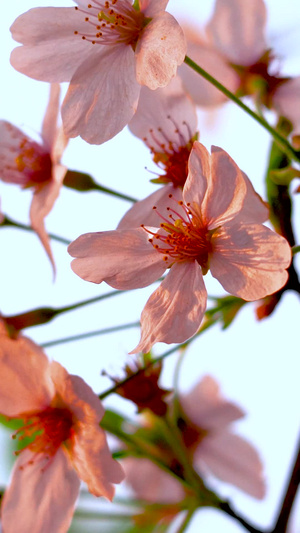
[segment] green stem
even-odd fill
[[[73,189],[81,192],[98,191],[118,198],[132,203],[138,201],[132,197],[105,186],[99,184],[88,174],[81,172],[70,170],[68,170],[65,176],[63,184],[65,187]]]
[[[26,230],[24,231],[34,232],[34,231],[31,226],[15,221],[8,217],[8,216],[4,215],[2,221],[0,222],[0,226],[5,227],[11,227]],[[50,238],[64,244],[69,245],[71,241],[52,233],[48,234]]]
[[[292,247],[292,254],[295,255],[300,252],[300,245],[296,245]]]
[[[51,347],[57,345],[75,341],[80,340],[91,337],[115,332],[132,328],[140,326],[140,322],[136,321],[138,322],[134,322],[117,326],[102,329],[84,333],[63,338],[50,341],[40,344],[41,348],[46,348]]]
[[[149,367],[154,364],[165,359],[179,350],[184,350],[200,335],[215,324],[217,321],[213,319],[209,318],[206,323],[205,320],[198,333],[193,337],[181,344],[179,344],[171,348],[161,355],[153,359],[142,368],[141,368],[135,373],[131,375],[105,391],[98,396],[101,401],[111,394],[116,392],[118,388],[124,385],[136,376],[145,371]]]
[[[112,522],[117,521],[132,520],[132,515],[131,515],[127,513],[116,513],[115,510],[111,513],[97,512],[86,510],[77,509],[75,512],[75,518],[79,519],[90,520],[111,520]]]
[[[293,148],[288,141],[277,132],[273,127],[269,125],[267,121],[252,110],[246,105],[236,96],[222,84],[197,64],[190,58],[186,56],[184,62],[189,66],[196,72],[222,92],[226,96],[235,103],[256,121],[271,134],[278,144],[283,151],[292,159],[298,162],[300,161],[300,153],[293,149]]]
[[[183,533],[187,528],[196,510],[196,508],[195,507],[191,507],[187,512],[185,516],[183,521],[179,527],[176,533]]]
[[[5,322],[7,326],[12,328],[16,331],[19,331],[25,328],[44,324],[50,321],[62,313],[71,311],[87,305],[101,301],[110,298],[126,291],[121,291],[115,290],[99,296],[98,296],[67,306],[59,308],[39,308],[16,315],[12,316],[2,316],[2,318]]]

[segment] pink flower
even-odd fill
[[[266,218],[266,209],[257,208],[258,199],[241,171],[227,153],[218,147],[213,147],[211,157],[203,145],[195,141],[189,160],[189,174],[183,189],[183,201],[176,202],[171,197],[168,218],[158,212],[158,223],[156,228],[144,227],[133,229],[84,234],[69,246],[69,253],[76,258],[72,263],[72,269],[83,279],[97,283],[104,281],[116,289],[132,289],[149,285],[161,276],[166,268],[170,269],[169,273],[147,302],[141,316],[141,341],[132,353],[140,351],[148,352],[153,344],[159,341],[167,343],[181,343],[195,334],[199,328],[205,312],[207,296],[203,276],[210,269],[212,274],[228,292],[249,301],[257,300],[276,291],[286,283],[288,275],[285,269],[289,266],[291,259],[291,250],[286,240],[261,224]]]
[[[105,412],[99,400],[88,385],[78,376],[71,375],[58,363],[49,361],[40,348],[27,338],[20,336],[15,339],[9,338],[3,324],[0,322],[0,412],[8,418],[22,418],[25,424],[15,434],[15,438],[33,437],[30,444],[17,453],[18,457],[13,470],[11,482],[5,492],[1,508],[2,526],[5,533],[13,533],[20,531],[27,533],[66,533],[73,515],[75,503],[79,493],[80,479],[86,482],[90,492],[96,496],[103,496],[111,500],[114,493],[113,483],[118,483],[124,478],[121,466],[113,460],[107,445],[105,433],[98,425]]]
[[[205,29],[205,36],[201,36],[189,28],[185,29],[188,45],[188,55],[197,63],[230,90],[240,96],[249,95],[253,96],[257,104],[272,108],[290,120],[296,128],[300,126],[300,77],[293,79],[281,76],[274,66],[275,57],[265,39],[265,29],[267,17],[266,7],[263,0],[252,0],[248,2],[241,0],[216,0],[214,12]],[[228,99],[208,82],[192,71],[190,67],[183,65],[180,71],[186,86],[196,103],[202,106],[214,106],[223,103]],[[294,99],[294,105],[291,105],[290,98]]]
[[[70,86],[62,107],[62,117],[66,135],[73,137],[80,135],[89,143],[100,144],[115,136],[132,118],[137,106],[141,85],[145,85],[151,89],[166,86],[176,74],[177,66],[184,61],[186,47],[183,32],[175,19],[165,11],[168,0],[140,0],[132,6],[130,0],[94,0],[90,3],[86,0],[75,0],[76,8],[35,8],[20,16],[11,27],[13,38],[25,45],[14,50],[11,57],[11,63],[19,71],[35,79],[53,82],[70,81]]]
[[[258,454],[254,447],[245,440],[232,432],[230,426],[233,422],[244,417],[244,412],[232,402],[226,400],[221,396],[218,383],[211,376],[205,376],[190,393],[180,398],[180,414],[177,420],[177,425],[189,456],[195,469],[204,480],[208,473],[227,483],[234,485],[243,491],[258,499],[262,499],[265,494],[265,486],[262,471],[262,465]],[[129,457],[122,462],[126,473],[126,480],[140,498],[157,503],[174,503],[179,502],[189,495],[179,481],[146,458],[140,459]],[[163,457],[170,465],[171,470],[177,464],[171,450],[165,449],[161,446]],[[147,483],[142,482],[147,478]]]
[[[148,197],[134,204],[132,208],[128,210],[118,225],[118,229],[122,229],[139,226],[143,224],[152,226],[156,224],[157,217],[152,208],[155,204],[159,210],[164,210],[169,201],[169,195],[172,194],[177,200],[182,200],[182,190],[188,174],[188,159],[192,148],[193,142],[198,136],[197,131],[197,118],[195,105],[184,90],[180,78],[176,76],[167,87],[152,91],[145,87],[142,88],[137,111],[130,123],[129,127],[133,134],[140,138],[150,149],[153,157],[153,161],[159,166],[159,171],[164,173],[151,181],[165,185]]]
[[[20,129],[5,121],[0,121],[0,178],[5,182],[19,185],[24,188],[33,187],[33,197],[30,210],[31,227],[36,231],[55,271],[55,266],[48,235],[45,229],[44,220],[51,210],[59,194],[67,169],[59,163],[68,141],[61,129],[57,129],[57,118],[59,110],[59,100],[60,88],[57,84],[51,86],[49,101],[43,122],[41,136],[41,143],[36,142],[24,134]]]

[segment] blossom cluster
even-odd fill
[[[3,533],[66,533],[71,525],[82,480],[92,495],[112,500],[116,484],[126,481],[142,504],[143,512],[132,518],[138,532],[158,521],[167,524],[183,510],[204,505],[227,510],[225,503],[210,487],[211,477],[232,485],[255,499],[263,499],[267,490],[260,453],[247,440],[232,431],[232,423],[246,416],[242,409],[221,395],[218,381],[206,374],[188,394],[178,394],[176,383],[170,391],[160,386],[163,357],[154,358],[155,343],[179,344],[179,354],[209,326],[221,320],[226,328],[246,302],[260,301],[259,319],[272,313],[284,292],[290,289],[300,293],[300,286],[291,251],[295,243],[290,214],[289,182],[300,175],[291,158],[300,162],[297,140],[300,133],[300,77],[290,77],[276,69],[276,55],[266,40],[267,10],[263,0],[216,0],[211,18],[203,30],[179,21],[167,10],[168,0],[74,0],[72,7],[36,7],[17,17],[10,29],[13,39],[20,44],[11,53],[11,66],[23,75],[50,84],[49,98],[38,141],[5,119],[0,121],[0,180],[32,190],[29,227],[37,234],[56,274],[55,259],[44,223],[64,185],[82,191],[94,188],[93,179],[80,171],[72,171],[63,163],[64,153],[75,136],[94,146],[108,142],[126,127],[143,143],[158,169],[152,182],[158,187],[152,194],[134,203],[112,230],[88,232],[75,237],[68,247],[72,271],[83,280],[97,284],[104,282],[117,291],[130,291],[161,282],[146,302],[140,317],[140,339],[136,347],[127,347],[131,358],[125,369],[125,379],[113,378],[114,386],[108,393],[116,393],[135,404],[140,415],[133,421],[103,408],[101,399],[81,377],[70,373],[58,362],[49,360],[41,347],[22,333],[22,329],[50,321],[59,311],[46,308],[0,319],[0,415],[15,431],[12,438],[19,442],[11,478],[1,501],[1,525]],[[224,148],[214,145],[209,149],[202,140],[203,128],[198,122],[198,107],[218,110],[230,97],[248,109],[274,136],[279,162],[271,164],[273,193],[264,199],[256,192],[251,180]],[[207,309],[208,293],[204,280],[211,275],[227,293],[214,310]],[[115,454],[109,448],[106,431],[117,437]],[[278,126],[271,126],[263,116],[269,112]],[[62,104],[60,83],[69,83]]]

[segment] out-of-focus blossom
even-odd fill
[[[195,105],[184,90],[180,78],[176,76],[167,87],[152,91],[145,87],[142,88],[137,111],[129,125],[130,130],[148,146],[153,156],[153,160],[159,167],[158,177],[150,181],[163,185],[162,187],[143,200],[137,202],[126,213],[118,225],[118,229],[137,227],[143,224],[151,226],[157,224],[157,217],[152,208],[155,204],[160,211],[164,211],[169,202],[170,193],[178,200],[182,199],[182,190],[188,174],[188,160],[194,140],[198,138],[197,129],[197,118]]]
[[[99,423],[104,414],[104,410],[99,400],[88,385],[78,376],[71,375],[58,363],[49,361],[41,349],[27,338],[20,336],[13,339],[9,337],[2,321],[0,327],[0,413],[11,419],[15,418],[22,419],[24,424],[14,435],[22,441],[26,437],[33,439],[23,449],[17,452],[18,458],[13,469],[12,478],[3,498],[1,509],[2,526],[5,533],[13,533],[20,531],[27,533],[66,533],[71,521],[79,491],[80,479],[86,482],[90,492],[96,496],[103,496],[111,500],[114,493],[113,483],[119,483],[124,477],[121,466],[111,458],[104,431],[99,427]]]
[[[281,76],[275,65],[276,56],[267,44],[265,37],[265,29],[267,17],[266,7],[263,0],[251,0],[247,2],[240,0],[216,0],[214,12],[205,29],[205,35],[198,34],[194,29],[186,28],[186,35],[188,46],[188,55],[205,70],[238,96],[251,95],[258,105],[263,105],[276,111],[290,120],[296,129],[300,126],[300,77],[293,78]],[[179,71],[188,90],[197,104],[203,106],[213,106],[218,105],[226,101],[226,97],[217,89],[187,66],[183,65]]]
[[[160,362],[146,366],[146,368],[142,368],[138,362],[135,362],[135,368],[133,364],[125,366],[126,377],[122,379],[122,384],[119,384],[121,380],[108,376],[113,380],[117,387],[115,393],[133,402],[137,405],[139,413],[144,409],[148,409],[159,416],[163,416],[167,410],[167,406],[165,397],[169,395],[170,391],[162,388],[158,383],[162,367],[162,363]],[[105,371],[103,375],[107,375]]]
[[[75,0],[77,6],[73,8],[35,8],[17,18],[11,28],[13,38],[24,45],[13,50],[10,63],[19,71],[35,79],[53,82],[70,81],[70,86],[62,107],[62,117],[66,135],[73,137],[80,135],[89,143],[100,144],[115,136],[131,119],[137,107],[141,85],[145,85],[151,89],[166,86],[175,75],[179,64],[184,60],[186,48],[184,34],[174,17],[165,11],[168,0],[140,0],[133,5],[129,0],[94,0],[90,3],[86,0]]]
[[[206,308],[207,294],[203,278],[209,268],[211,273],[229,293],[249,301],[257,300],[276,291],[287,282],[287,269],[291,260],[291,250],[285,239],[261,224],[267,217],[266,208],[260,202],[241,171],[227,153],[220,148],[213,146],[211,156],[204,146],[195,141],[189,160],[189,174],[183,189],[183,201],[176,202],[171,196],[168,211],[168,218],[157,212],[157,227],[147,227],[86,234],[81,236],[69,246],[69,254],[76,258],[72,263],[72,270],[83,279],[97,283],[104,281],[116,289],[133,289],[149,285],[159,278],[168,267],[169,273],[147,302],[141,316],[141,341],[132,353],[140,351],[148,352],[153,344],[160,341],[167,343],[181,343],[195,334],[199,328]]]
[[[5,182],[19,185],[24,188],[33,188],[33,197],[30,210],[30,219],[32,227],[39,237],[55,271],[55,266],[48,235],[45,229],[44,220],[51,210],[58,196],[67,169],[59,163],[68,141],[61,128],[56,127],[59,109],[59,100],[60,88],[58,84],[52,84],[50,91],[50,96],[42,126],[41,139],[40,143],[35,142],[15,126],[6,121],[0,121],[0,179]]]
[[[265,486],[262,473],[263,469],[258,453],[253,446],[244,439],[233,433],[230,426],[235,421],[245,416],[244,412],[233,403],[223,398],[220,392],[218,383],[211,376],[205,376],[190,393],[179,398],[180,409],[176,421],[188,456],[199,475],[205,479],[205,475],[212,474],[222,481],[234,485],[251,496],[260,499],[265,496]],[[176,478],[146,458],[140,459],[129,457],[123,461],[127,481],[140,498],[157,503],[174,503],[182,501],[188,494],[186,489]],[[169,449],[169,445],[159,444],[162,452],[161,460],[177,475],[180,470],[178,463],[175,459],[173,450]],[[168,409],[172,410],[171,402]]]

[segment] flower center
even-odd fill
[[[291,78],[285,77],[286,78],[280,77],[277,73],[273,75],[269,73],[271,64],[274,59],[274,57],[269,49],[255,64],[248,66],[231,65],[237,72],[240,78],[240,85],[237,91],[238,96],[255,95],[259,96],[259,101],[268,108],[272,108],[272,99],[275,92],[279,86],[287,82]]]
[[[168,219],[158,212],[158,216],[164,220],[160,225],[160,229],[156,234],[142,225],[147,232],[153,236],[148,240],[158,252],[164,254],[164,260],[169,263],[193,260],[197,261],[201,267],[203,274],[207,274],[209,262],[209,256],[212,251],[212,244],[211,239],[213,232],[208,229],[201,219],[199,215],[194,212],[189,204],[185,205],[182,201],[176,202],[180,208],[178,211],[170,207],[166,208],[169,213]],[[171,200],[172,196],[170,193],[169,197]]]
[[[34,438],[31,442],[21,450],[16,452],[16,455],[20,454],[24,449],[28,448],[35,454],[42,453],[49,457],[53,457],[63,442],[64,442],[71,438],[73,431],[73,424],[74,426],[73,416],[70,410],[63,407],[61,408],[48,406],[45,410],[33,415],[29,416],[22,427],[17,430],[13,436],[13,438],[17,438],[21,441],[27,438]]]
[[[84,33],[75,30],[73,34],[81,36],[81,38],[93,44],[112,45],[119,43],[130,45],[134,48],[141,32],[148,21],[142,13],[138,11],[126,1],[122,0],[117,0],[103,1],[95,0],[91,3],[87,4],[87,8],[75,7],[76,10],[84,14],[84,19],[87,24],[87,31]]]
[[[157,178],[150,180],[154,183],[164,184],[171,183],[176,187],[183,187],[186,181],[188,173],[188,160],[192,149],[193,143],[198,137],[197,133],[193,135],[186,121],[182,123],[183,129],[179,128],[171,117],[166,117],[172,122],[175,128],[174,132],[178,137],[178,141],[175,140],[171,141],[161,127],[157,128],[157,133],[152,129],[149,130],[150,137],[144,137],[143,140],[149,147],[153,155],[153,160],[165,173]]]
[[[33,141],[30,141],[24,137],[20,143],[17,155],[14,162],[15,166],[5,165],[5,170],[8,171],[18,172],[19,176],[14,175],[11,181],[23,186],[26,187],[34,186],[51,180],[52,166],[51,158],[49,153],[45,152],[43,148]]]

